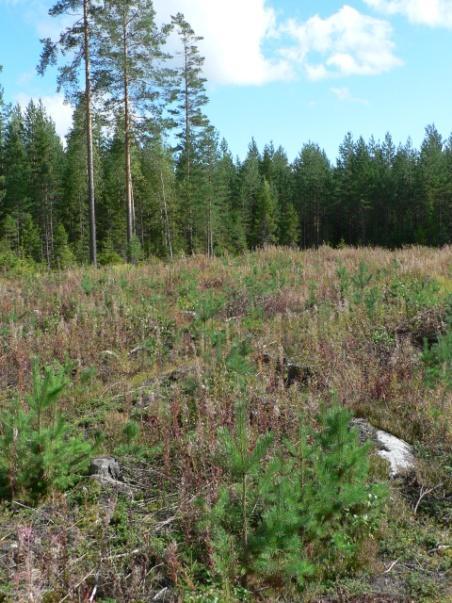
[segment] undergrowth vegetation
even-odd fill
[[[193,258],[174,261],[35,274],[32,269],[0,279],[0,601],[196,601],[358,601],[378,592],[394,600],[445,601],[448,596],[451,467],[452,249],[409,248],[399,251],[324,247],[307,252],[270,248],[238,258]],[[354,415],[411,443],[419,459],[415,476],[389,481],[385,462],[349,428]],[[119,461],[122,476],[107,483],[88,474],[91,458],[110,455]]]

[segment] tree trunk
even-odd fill
[[[186,165],[186,185],[188,212],[188,233],[189,253],[194,254],[194,221],[191,191],[191,141],[190,118],[189,87],[188,76],[189,78],[188,55],[188,50],[187,43],[184,41],[184,97],[185,125],[185,143]]]
[[[169,221],[168,210],[166,198],[166,194],[163,173],[161,169],[160,174],[162,191],[163,209],[164,213],[165,233],[166,243],[170,259],[173,259],[173,253],[171,231]]]
[[[90,49],[89,45],[90,39],[89,18],[90,0],[84,0],[83,8],[84,10],[84,37],[85,71],[86,132],[87,144],[88,195],[89,207],[90,242],[89,241],[90,254],[90,260],[92,265],[97,266],[97,247],[96,224],[95,195],[94,173],[93,142],[91,96],[91,70]]]
[[[125,172],[126,205],[127,207],[127,260],[133,264],[134,260],[132,250],[132,245],[135,228],[134,225],[134,208],[132,192],[131,162],[130,147],[130,118],[129,95],[128,53],[127,28],[127,14],[124,10],[123,21],[123,72],[124,94],[124,128]]]
[[[208,257],[214,257],[213,240],[213,201],[212,197],[213,197],[212,189],[213,187],[211,174],[209,172],[209,185],[208,208],[208,232],[207,251]]]

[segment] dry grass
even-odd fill
[[[312,423],[321,405],[337,400],[360,416],[414,444],[428,461],[418,477],[427,486],[444,478],[447,452],[452,444],[452,409],[450,388],[441,380],[427,386],[419,341],[419,325],[431,324],[426,335],[434,341],[440,336],[452,290],[452,248],[435,249],[412,247],[394,252],[381,249],[322,249],[306,251],[270,248],[239,258],[189,258],[166,264],[158,261],[136,267],[117,266],[99,270],[83,269],[0,281],[0,406],[17,394],[22,397],[29,387],[31,360],[37,356],[43,364],[57,362],[64,366],[73,381],[63,400],[64,411],[88,437],[101,437],[100,452],[121,454],[125,466],[131,465],[136,499],[130,507],[116,495],[94,494],[82,485],[69,504],[64,497],[28,516],[5,510],[5,532],[0,537],[18,542],[17,564],[1,571],[15,600],[44,600],[42,593],[70,594],[68,600],[89,600],[96,583],[104,600],[139,601],[147,590],[179,586],[179,592],[191,592],[190,584],[197,571],[183,552],[172,548],[172,522],[156,533],[155,525],[176,515],[179,534],[187,544],[193,540],[194,496],[214,497],[222,476],[214,462],[217,428],[234,424],[234,406],[242,391],[227,367],[238,346],[246,348],[241,357],[250,368],[246,375],[251,424],[256,434],[272,429],[278,438],[293,436],[300,413]],[[125,450],[124,427],[130,419],[140,424],[140,435],[133,450]],[[50,555],[48,575],[39,559],[40,554]],[[287,371],[291,361],[299,371],[291,381]],[[143,523],[142,542],[136,533],[138,520]],[[119,528],[130,531],[129,536],[117,536]],[[71,519],[63,531],[65,512]],[[90,567],[103,579],[94,580]],[[30,533],[40,541],[32,546]],[[32,532],[21,532],[27,524]]]

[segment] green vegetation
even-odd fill
[[[289,586],[292,581],[302,590],[308,580],[336,579],[359,566],[360,545],[378,528],[382,516],[383,490],[377,486],[368,486],[368,449],[359,444],[357,436],[349,427],[350,415],[341,408],[333,408],[320,416],[319,431],[313,433],[302,429],[296,443],[287,442],[277,453],[268,454],[273,441],[272,433],[262,434],[252,446],[243,408],[238,413],[235,435],[224,429],[218,434],[223,457],[220,462],[229,477],[229,483],[221,489],[217,500],[209,514],[208,530],[212,535],[212,552],[214,568],[225,582],[225,591],[231,593],[230,587],[240,579],[247,584],[253,574],[275,581],[284,580]]]
[[[60,18],[61,33],[54,39],[44,39],[38,72],[57,64],[57,83],[74,106],[73,122],[65,148],[41,102],[31,101],[25,109],[5,103],[0,85],[0,271],[21,274],[37,263],[42,268],[66,269],[74,264],[115,264],[126,258],[131,264],[154,257],[171,258],[203,252],[210,257],[258,249],[270,244],[308,248],[321,246],[368,245],[398,248],[408,245],[448,245],[452,239],[452,138],[444,139],[433,125],[428,126],[420,149],[414,149],[410,140],[396,147],[389,132],[382,141],[345,136],[334,164],[316,143],[304,144],[292,163],[283,148],[268,144],[261,150],[253,139],[244,158],[237,160],[206,115],[208,100],[203,58],[199,49],[200,39],[180,12],[163,25],[151,0],[57,0],[50,9],[50,15]],[[358,291],[367,285],[365,272],[356,274]]]
[[[43,600],[148,601],[161,593],[169,601],[325,601],[370,600],[379,593],[431,603],[447,601],[450,568],[451,414],[450,364],[452,250],[413,247],[394,252],[344,247],[303,251],[269,248],[236,258],[196,256],[167,263],[155,260],[132,267],[120,264],[99,269],[79,268],[43,273],[29,269],[0,279],[0,544],[0,596],[4,601]],[[369,444],[360,444],[349,424],[350,416],[361,417],[412,444],[419,459],[415,475],[389,481],[387,465]],[[90,458],[111,455],[118,460],[122,473],[108,481],[87,476]]]
[[[32,393],[25,397],[25,410],[18,399],[13,400],[12,408],[2,411],[0,415],[0,498],[30,500],[35,503],[52,490],[64,491],[75,485],[80,478],[86,474],[90,462],[91,447],[82,438],[71,436],[71,427],[58,412],[56,406],[58,399],[66,383],[66,379],[62,371],[54,372],[50,367],[45,369],[45,375],[41,376],[38,365],[34,362],[32,372]]]

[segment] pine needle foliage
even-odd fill
[[[237,412],[235,431],[221,430],[219,436],[221,453],[220,462],[228,478],[207,516],[208,531],[211,537],[211,558],[216,571],[223,581],[229,583],[229,589],[238,579],[245,585],[257,575],[274,584],[283,581],[293,583],[294,587],[302,589],[311,578],[332,579],[343,572],[351,572],[358,564],[358,557],[361,543],[367,538],[372,537],[379,524],[386,492],[379,484],[368,484],[368,447],[360,445],[356,432],[350,429],[350,414],[341,408],[332,408],[319,416],[319,430],[301,428],[299,440],[295,445],[288,442],[276,452],[272,452],[273,436],[270,432],[260,436],[253,442],[244,407],[240,406]]]
[[[81,437],[72,435],[69,425],[58,411],[57,404],[60,396],[67,383],[63,370],[55,370],[47,366],[42,374],[37,362],[34,362],[32,374],[32,392],[26,396],[24,406],[17,397],[12,403],[10,408],[0,414],[0,498],[8,499],[17,498],[36,503],[52,490],[64,491],[73,486],[88,469],[92,449],[90,444]]]

